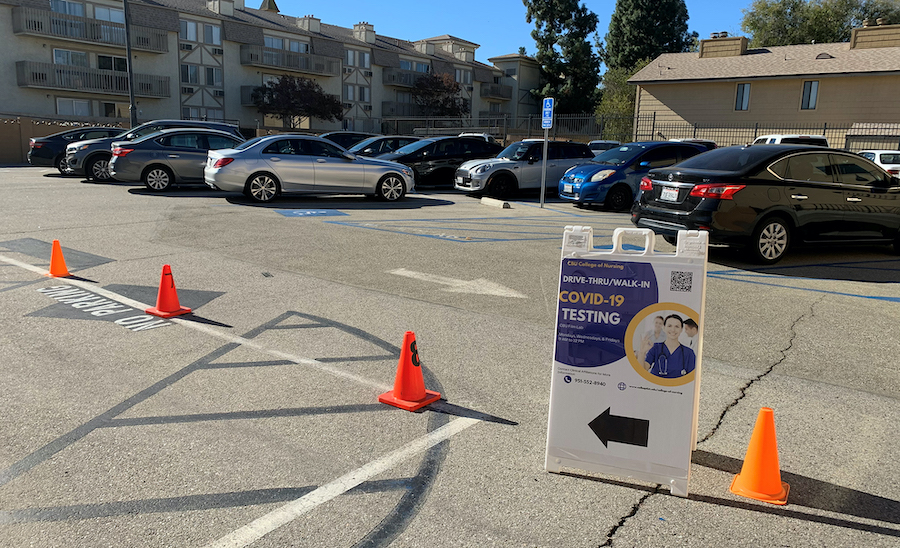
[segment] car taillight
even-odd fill
[[[112,156],[118,157],[122,157],[133,151],[135,149],[130,149],[121,147],[117,147],[112,150]]]
[[[735,193],[745,188],[745,185],[711,184],[701,184],[696,186],[690,191],[690,196],[704,198],[732,200]]]
[[[893,176],[898,177],[896,176],[900,176],[900,169],[890,169],[886,171]]]
[[[40,148],[44,145],[42,144],[44,143],[36,142],[32,139],[30,142],[30,147],[33,148]]]
[[[225,166],[233,162],[234,160],[233,158],[229,158],[225,157],[227,158],[221,158],[217,160],[216,161],[213,165],[214,168],[220,168]]]
[[[652,182],[650,178],[648,177],[643,177],[640,182],[640,190],[643,191],[651,191],[652,189]]]

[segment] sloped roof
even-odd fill
[[[809,44],[749,49],[742,55],[724,57],[700,58],[697,52],[670,54],[662,54],[627,81],[632,84],[670,83],[692,81],[815,76],[853,74],[900,73],[900,47],[892,47],[861,49],[851,49],[848,43]]]

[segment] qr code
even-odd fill
[[[692,272],[680,271],[672,271],[671,278],[670,291],[677,292],[692,292]]]

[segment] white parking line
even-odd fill
[[[413,441],[401,448],[344,475],[296,500],[289,503],[261,517],[208,545],[204,548],[232,548],[245,547],[278,528],[355,487],[373,477],[418,454],[423,452],[480,421],[473,418],[459,418]]]

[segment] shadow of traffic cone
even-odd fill
[[[760,409],[740,474],[736,475],[729,490],[735,494],[761,501],[781,505],[786,504],[789,488],[789,484],[781,481],[773,409],[765,407]]]
[[[66,277],[70,275],[67,269],[61,248],[59,240],[53,240],[49,272],[45,275],[51,277]]]
[[[442,394],[425,389],[420,360],[418,355],[414,331],[407,331],[404,337],[393,390],[380,395],[378,401],[409,411],[414,411],[440,399]]]
[[[164,265],[162,271],[157,300],[155,307],[146,308],[145,312],[152,315],[168,318],[192,312],[190,308],[180,306],[171,270],[170,265]]]

